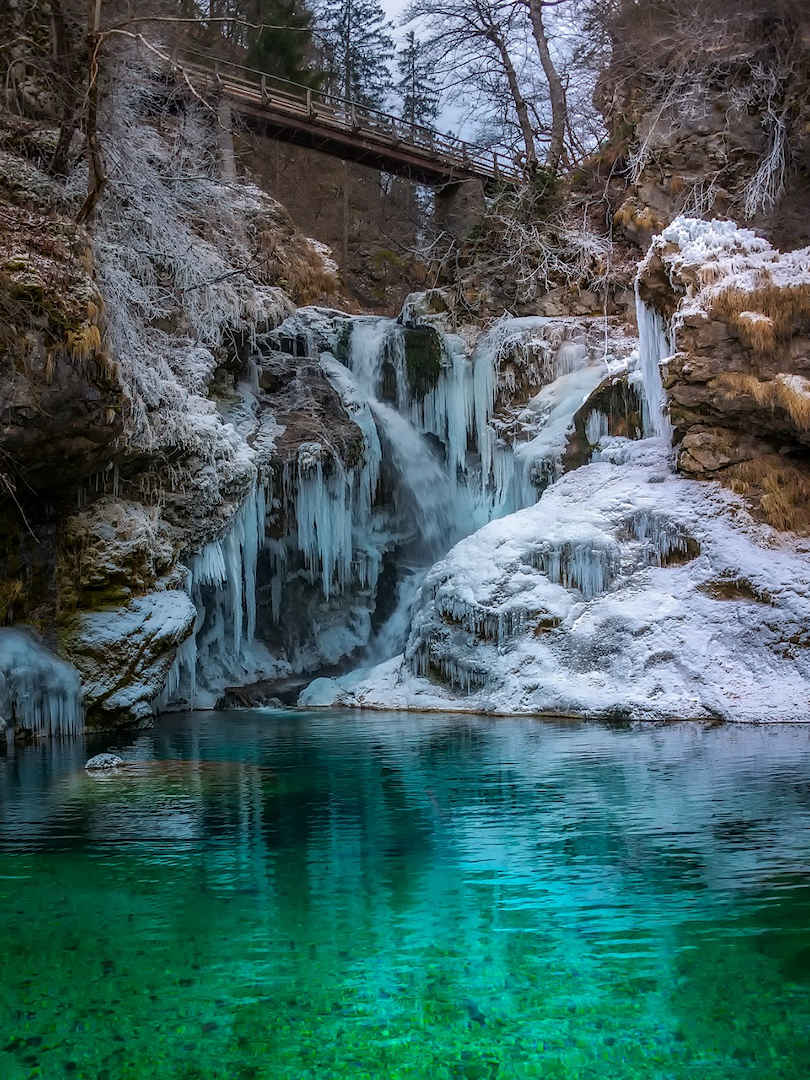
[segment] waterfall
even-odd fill
[[[282,536],[265,539],[266,492],[259,479],[225,532],[191,559],[186,588],[198,611],[192,634],[179,648],[159,704],[211,704],[226,685],[336,664],[352,655],[383,660],[403,649],[412,607],[427,568],[460,539],[492,519],[536,500],[529,469],[496,434],[490,422],[495,408],[499,336],[492,335],[471,354],[461,337],[435,330],[429,346],[441,352],[434,383],[413,393],[414,358],[409,349],[414,328],[388,318],[369,316],[337,321],[327,311],[300,311],[276,330],[266,346],[280,359],[298,357],[317,362],[339,397],[345,414],[362,432],[362,457],[353,464],[318,435],[298,444],[284,465],[274,511],[287,528]],[[256,571],[261,572],[260,632],[257,639]],[[373,614],[391,611],[373,634]],[[381,602],[377,587],[384,567],[386,596]]]
[[[375,400],[370,406],[383,434],[383,440],[389,450],[390,461],[397,475],[398,483],[394,496],[398,511],[405,511],[405,516],[416,523],[419,537],[430,550],[454,534],[455,524],[452,519],[452,507],[448,501],[449,489],[448,475],[429,448],[425,440],[408,419],[386,404]]]
[[[32,633],[18,629],[0,629],[0,721],[5,721],[7,733],[12,737],[15,725],[39,735],[78,735],[83,729],[80,680],[77,670],[51,653]]]
[[[673,332],[654,308],[644,303],[640,295],[638,278],[635,282],[635,303],[639,337],[639,351],[643,390],[643,418],[645,435],[663,436],[671,440],[672,430],[666,411],[666,398],[661,377],[660,363],[674,353],[675,345]]]

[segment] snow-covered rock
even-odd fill
[[[607,439],[600,460],[568,474],[546,491],[537,505],[493,522],[459,543],[427,576],[416,608],[405,655],[347,680],[314,683],[301,698],[302,704],[340,703],[371,707],[462,709],[495,713],[578,713],[636,718],[719,718],[742,721],[807,721],[810,702],[810,544],[785,538],[752,520],[742,500],[717,484],[687,480],[670,473],[668,445],[662,440]]]
[[[654,239],[640,267],[637,284],[641,301],[639,322],[659,327],[659,347],[650,358],[650,373],[660,363],[668,415],[677,447],[679,469],[691,476],[716,478],[746,495],[764,518],[778,528],[810,532],[810,471],[806,465],[810,436],[810,248],[781,253],[751,230],[737,227],[733,222],[678,218]]]
[[[125,607],[79,613],[65,635],[64,649],[81,675],[85,694],[93,705],[87,719],[95,726],[108,726],[116,722],[151,723],[153,701],[162,691],[179,647],[192,631],[197,613],[194,605],[185,591],[168,590],[134,598]]]
[[[85,769],[89,771],[106,770],[117,768],[123,765],[125,761],[116,755],[109,753],[100,753],[90,758],[85,765]]]

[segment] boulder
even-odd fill
[[[94,611],[83,611],[76,615],[63,635],[63,649],[81,675],[87,712],[86,723],[89,728],[107,728],[120,724],[150,726],[154,702],[163,690],[178,648],[192,631],[196,615],[196,608],[186,593],[178,590],[167,590],[135,598],[123,607]]]
[[[89,771],[104,770],[110,770],[121,766],[125,763],[121,758],[116,755],[109,753],[101,753],[90,758],[85,765],[85,769]]]

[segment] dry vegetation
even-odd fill
[[[759,458],[734,466],[727,470],[726,477],[733,490],[749,499],[769,525],[781,531],[789,530],[804,535],[810,534],[810,473],[775,454]]]
[[[753,398],[757,405],[775,411],[780,410],[787,416],[797,431],[801,433],[810,432],[810,380],[797,375],[778,375],[772,379],[760,379],[753,375],[742,373],[726,373],[717,377],[716,384],[723,389],[741,395],[747,395]]]
[[[792,337],[802,325],[810,325],[810,281],[792,285],[774,283],[769,273],[765,271],[761,274],[762,284],[751,290],[730,286],[719,291],[712,300],[711,313],[732,325],[744,343],[758,353],[772,355]]]

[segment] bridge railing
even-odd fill
[[[337,95],[315,89],[224,59],[190,49],[176,52],[175,58],[191,74],[212,87],[224,88],[231,94],[307,120],[359,135],[365,132],[395,148],[404,145],[424,156],[427,162],[439,159],[463,172],[473,173],[493,179],[518,180],[522,174],[514,160],[501,152],[476,145],[426,126],[412,123],[388,113],[353,102]]]

